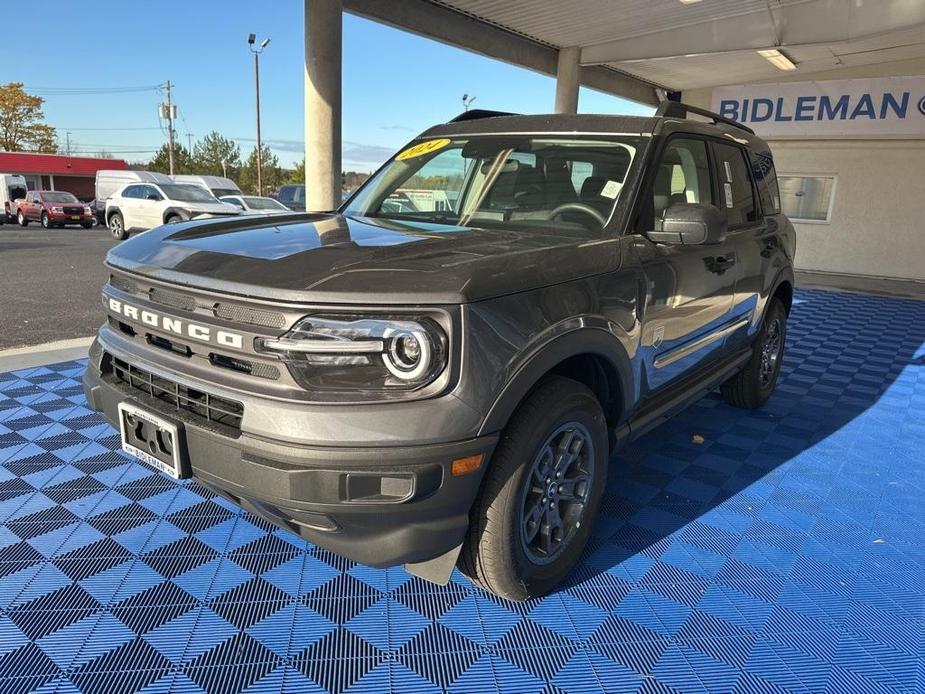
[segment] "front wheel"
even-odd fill
[[[115,212],[110,216],[109,223],[109,228],[112,235],[116,240],[124,240],[128,235],[124,226],[124,220],[120,212]]]
[[[42,212],[41,217],[41,226],[48,231],[52,226],[49,216],[46,212]]]
[[[504,598],[521,601],[549,593],[572,571],[586,543],[597,513],[606,480],[609,453],[605,419],[598,400],[587,387],[571,379],[555,376],[546,378],[522,404],[505,429],[488,468],[481,493],[470,513],[470,528],[460,556],[460,569],[480,586]]]
[[[781,301],[776,298],[771,298],[763,322],[753,345],[751,358],[740,372],[721,385],[721,393],[726,402],[734,406],[747,409],[756,409],[762,407],[769,399],[775,388],[784,354],[787,323],[787,313]]]

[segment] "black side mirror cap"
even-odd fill
[[[722,243],[725,239],[728,229],[727,219],[725,213],[712,204],[698,203],[679,203],[668,207],[663,217],[662,230],[646,232],[646,236],[653,242],[682,245],[706,245]]]

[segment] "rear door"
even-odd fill
[[[727,345],[731,348],[741,348],[747,345],[751,336],[757,328],[758,308],[768,260],[777,237],[766,221],[763,214],[752,173],[752,168],[746,148],[735,142],[713,141],[712,148],[716,170],[715,175],[721,189],[722,208],[726,210],[729,230],[726,241],[735,253],[739,270],[737,274],[732,314],[738,322],[749,321],[727,337]]]
[[[731,320],[735,286],[738,270],[732,248],[726,244],[708,245],[656,244],[639,232],[634,247],[646,279],[645,306],[643,311],[641,345],[648,392],[658,390],[695,368],[720,355]],[[691,203],[718,203],[718,195],[713,166],[707,140],[694,135],[674,134],[667,139],[650,174],[649,192],[643,194],[638,231],[659,230],[664,213],[672,205]]]

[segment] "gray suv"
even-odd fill
[[[519,601],[553,590],[578,561],[593,525],[610,466],[621,465],[619,450],[716,386],[732,405],[757,409],[770,397],[779,374],[793,289],[794,230],[781,211],[771,151],[751,130],[706,111],[666,101],[652,118],[585,115],[526,116],[474,111],[426,131],[391,159],[335,213],[193,221],[160,227],[111,249],[106,261],[111,277],[101,296],[108,317],[92,347],[84,383],[88,402],[120,430],[123,449],[174,478],[191,477],[246,509],[354,561],[381,567],[401,564],[425,579],[445,583],[456,565],[480,586]]]

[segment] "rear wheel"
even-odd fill
[[[165,224],[174,224],[183,221],[180,215],[173,214],[168,216],[165,220]]]
[[[460,569],[483,588],[507,599],[524,600],[549,593],[572,571],[588,539],[606,482],[608,450],[605,418],[596,397],[587,387],[569,379],[556,376],[545,379],[521,405],[504,432],[488,468],[481,493],[470,512],[470,529],[460,557]]]
[[[753,345],[751,358],[739,373],[721,385],[721,395],[731,405],[747,409],[757,409],[765,404],[773,392],[778,378],[785,349],[787,314],[782,302],[776,298],[772,298],[767,308],[764,320]]]
[[[114,212],[110,217],[108,226],[113,237],[118,240],[124,240],[128,235],[124,226],[124,220],[122,214],[119,212]]]
[[[28,226],[29,222],[25,217],[22,211],[17,212],[17,218],[18,224],[22,227]]]

